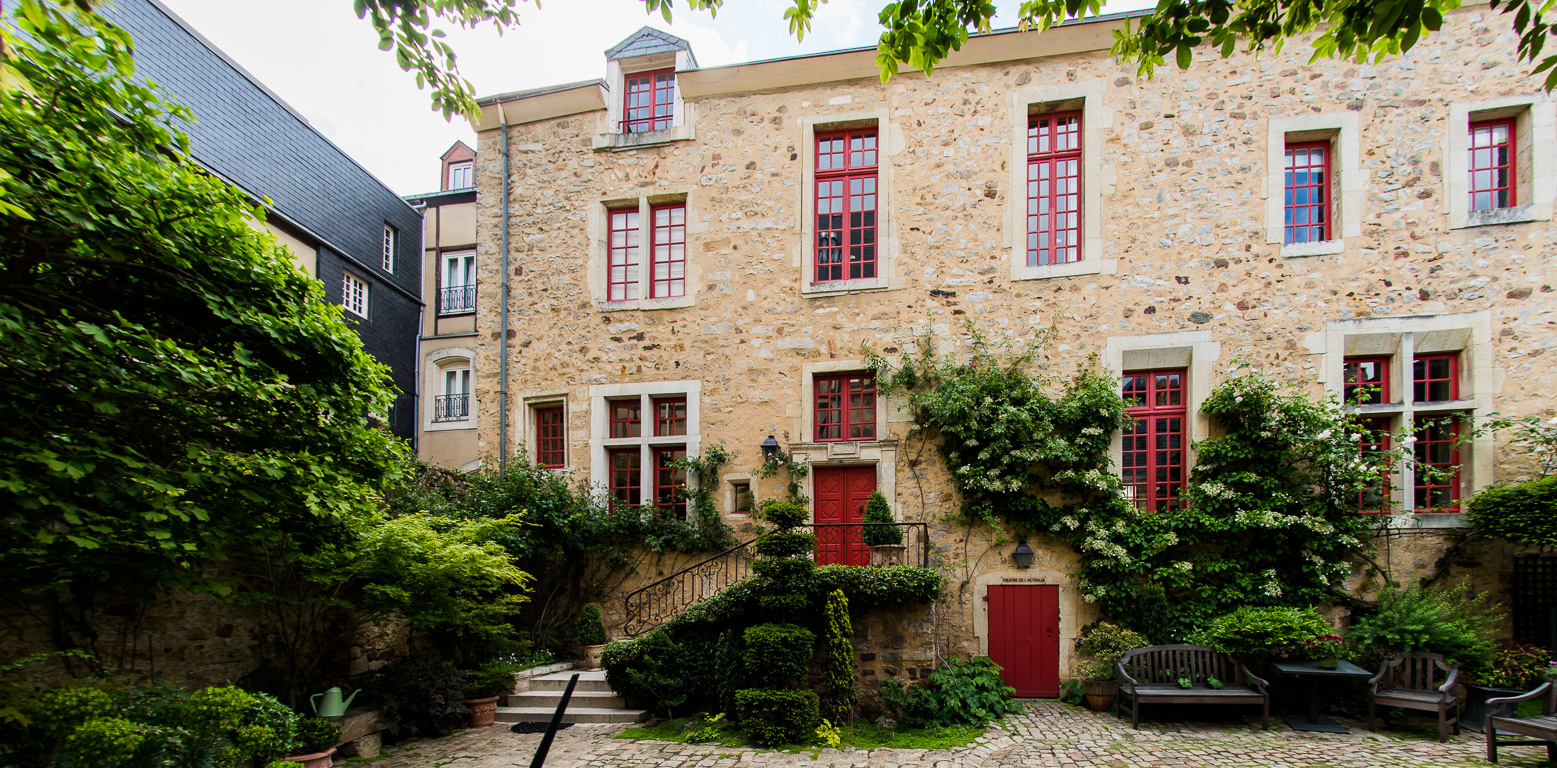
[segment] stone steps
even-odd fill
[[[647,719],[649,714],[647,710],[607,708],[574,708],[571,703],[561,722],[569,723],[600,724],[637,723]],[[496,722],[509,723],[532,722],[550,722],[555,712],[555,707],[497,707]]]
[[[603,671],[578,671],[579,679],[563,717],[563,723],[635,723],[648,719],[648,710],[626,708],[626,701],[608,688]],[[549,722],[574,672],[567,670],[529,678],[529,690],[512,693],[507,696],[507,706],[497,708],[496,721],[506,723],[533,722]]]

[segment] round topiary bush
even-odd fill
[[[903,542],[902,530],[898,526],[888,525],[873,525],[862,528],[861,537],[865,544],[869,546],[897,545]],[[884,524],[896,522],[885,496],[879,491],[874,491],[868,499],[863,517],[863,523]]]
[[[796,504],[781,502],[766,505],[760,512],[759,516],[771,523],[780,531],[785,531],[805,524],[810,515],[810,511],[803,506]]]
[[[816,546],[816,535],[809,533],[781,532],[773,532],[760,537],[752,543],[751,548],[756,554],[774,558],[792,558],[813,553]]]
[[[815,692],[807,690],[746,689],[736,692],[736,709],[749,741],[760,746],[775,746],[787,743],[803,743],[810,740],[819,718],[819,697]]]
[[[800,626],[789,624],[761,624],[746,629],[743,636],[745,647],[743,653],[748,676],[756,685],[778,687],[804,676],[807,670],[807,664],[814,652],[815,637],[812,632]]]

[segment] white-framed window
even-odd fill
[[[342,304],[346,310],[366,319],[368,316],[369,288],[367,284],[350,273],[345,273],[343,277]]]
[[[442,393],[434,397],[434,422],[464,421],[469,419],[471,394],[470,369],[466,366],[453,366],[443,369]]]
[[[442,283],[439,295],[438,312],[442,315],[463,314],[475,311],[476,278],[475,267],[476,254],[472,251],[444,254],[442,258]]]
[[[473,161],[449,163],[446,189],[452,190],[467,189],[475,186],[474,167]]]
[[[384,227],[382,245],[382,266],[385,271],[392,273],[394,266],[394,256],[396,248],[398,232],[394,227],[387,224]]]
[[[674,465],[683,458],[699,455],[701,381],[689,380],[617,385],[598,385],[590,388],[591,415],[591,481],[613,509],[651,505],[670,518],[681,519],[688,513],[681,491],[688,481],[685,471]]]

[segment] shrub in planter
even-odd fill
[[[812,632],[800,626],[789,624],[763,624],[747,628],[744,633],[746,673],[753,682],[762,687],[781,687],[804,676],[807,670],[807,663],[814,653],[815,637]]]
[[[1210,647],[1220,652],[1240,656],[1303,654],[1307,643],[1319,637],[1333,634],[1333,629],[1314,608],[1251,606],[1242,606],[1233,612],[1217,618],[1207,626],[1193,633],[1190,638],[1191,643]]]
[[[512,691],[514,684],[514,676],[509,664],[502,662],[491,662],[473,670],[462,672],[464,688],[463,693],[465,699],[483,699],[501,695]]]
[[[815,692],[805,690],[746,689],[736,692],[736,709],[749,741],[760,746],[774,746],[787,743],[800,743],[810,740],[819,718],[819,698]]]
[[[1125,653],[1151,644],[1144,635],[1107,622],[1102,622],[1085,629],[1077,643],[1078,648],[1091,657],[1098,665],[1086,667],[1085,679],[1098,680],[1111,680],[1116,678],[1116,663]]]
[[[867,546],[895,545],[904,543],[902,531],[898,526],[880,525],[863,528],[861,532],[862,539]],[[896,522],[885,496],[879,491],[874,491],[868,499],[863,517],[864,523],[892,523]]]
[[[575,625],[577,640],[581,646],[594,646],[607,644],[608,639],[602,621],[599,606],[594,603],[589,603],[584,608]]]

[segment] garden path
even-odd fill
[[[1372,734],[1356,721],[1342,721],[1354,730],[1350,735],[1293,732],[1274,717],[1268,733],[1241,721],[1143,723],[1139,732],[1118,719],[1051,701],[1026,701],[1026,712],[996,723],[975,743],[950,750],[899,750],[843,751],[823,749],[790,754],[711,746],[613,739],[625,726],[577,725],[558,734],[546,763],[547,768],[897,768],[1131,768],[1138,766],[1191,768],[1486,768],[1482,735],[1468,731],[1442,745],[1426,731],[1411,732],[1395,729]],[[373,768],[526,768],[542,736],[512,733],[505,727],[489,727],[386,749]],[[1499,751],[1504,768],[1548,766],[1543,748],[1515,747]]]

